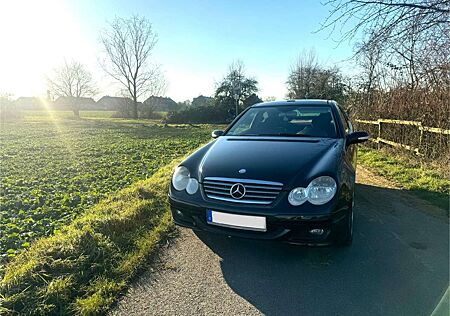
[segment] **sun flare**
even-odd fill
[[[3,72],[0,76],[0,89],[4,92],[12,93],[17,96],[36,95],[46,95],[46,76],[65,58],[77,58],[86,53],[86,40],[83,40],[80,24],[67,7],[66,2],[49,0],[37,1],[29,1],[19,0],[17,1],[2,1],[0,5],[0,26],[2,42],[13,49],[1,49],[0,54],[0,68]]]

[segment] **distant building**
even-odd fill
[[[95,110],[96,108],[96,103],[92,98],[82,97],[66,97],[62,96],[57,98],[54,102],[53,107],[56,110],[68,110],[76,108],[80,110]]]
[[[191,104],[192,107],[209,106],[213,104],[214,98],[201,95],[199,96],[193,99],[193,100]]]
[[[133,102],[130,98],[122,97],[103,96],[102,98],[97,101],[96,106],[97,104],[97,109],[101,110],[120,111],[129,107],[130,107]]]
[[[14,102],[15,106],[21,110],[38,110],[46,108],[46,103],[51,105],[51,102],[49,102],[44,99],[36,97],[20,97],[15,101]]]
[[[151,96],[142,103],[144,107],[148,106],[152,108],[153,110],[158,111],[175,111],[178,109],[178,105],[175,101],[170,98],[166,97]]]

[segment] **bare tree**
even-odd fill
[[[370,36],[368,40],[356,44],[356,49],[360,52],[357,56],[357,61],[362,68],[360,76],[360,85],[362,89],[365,106],[369,106],[371,104],[374,92],[379,86],[378,82],[380,75],[378,69],[381,63],[383,46],[382,43],[373,41]],[[367,45],[367,41],[372,41],[372,43],[372,45]]]
[[[345,86],[341,75],[339,69],[335,68],[326,68],[320,65],[314,50],[312,49],[308,51],[304,50],[290,70],[287,82],[288,97],[294,99],[310,98],[331,99],[342,101],[344,96],[344,90]]]
[[[321,28],[334,28],[341,24],[342,36],[340,40],[350,39],[360,31],[371,30],[371,40],[365,44],[371,45],[375,42],[386,41],[396,41],[400,40],[409,32],[421,33],[450,23],[450,0],[328,0],[324,4],[331,7],[329,16]],[[351,25],[350,29],[344,30],[347,24]],[[349,23],[354,20],[357,23]]]
[[[331,7],[330,14],[322,28],[335,28],[341,25],[340,41],[348,40],[361,36],[363,41],[355,47],[356,62],[362,67],[361,75],[356,78],[357,85],[351,94],[356,116],[367,119],[388,118],[419,121],[425,125],[449,129],[450,108],[448,98],[450,91],[450,0],[328,0],[325,4]],[[441,159],[443,155],[448,164],[448,152],[449,144],[448,137],[438,134],[413,132],[409,126],[392,126],[383,130],[384,136],[388,139],[418,147],[428,158]]]
[[[133,101],[133,117],[138,119],[138,99],[143,96],[148,95],[160,95],[164,92],[166,84],[162,74],[158,65],[150,63],[151,54],[157,42],[157,36],[154,32],[151,24],[148,19],[136,15],[128,19],[116,18],[110,23],[109,28],[104,30],[101,35],[101,39],[106,55],[106,60],[101,61],[101,66],[111,77],[120,82],[127,94]]]
[[[311,92],[313,88],[312,85],[314,84],[312,79],[316,74],[319,68],[317,56],[314,49],[304,50],[298,57],[294,65],[291,66],[290,73],[287,81],[288,95],[289,98],[306,98],[310,97]]]
[[[90,72],[80,62],[74,61],[69,62],[65,61],[59,68],[55,69],[52,77],[47,79],[48,89],[51,95],[62,97],[78,98],[91,96],[97,93],[95,85]],[[79,117],[79,102],[76,100],[71,100],[69,105],[72,109],[76,117]]]

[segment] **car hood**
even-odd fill
[[[233,137],[221,136],[208,148],[201,161],[198,170],[201,181],[206,177],[221,177],[245,179],[253,179],[279,182],[283,183],[285,189],[295,186],[306,186],[312,178],[321,175],[330,175],[337,178],[338,161],[341,156],[343,143],[341,139],[272,137]]]

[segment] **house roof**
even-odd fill
[[[132,101],[130,98],[126,97],[122,97],[106,96],[102,96],[97,102],[98,104],[102,104],[106,102],[109,103],[114,102],[128,102]]]
[[[153,96],[151,96],[145,100],[144,103],[169,103],[176,104],[176,102],[172,99],[169,97]]]
[[[57,98],[54,103],[57,105],[75,105],[73,104],[80,105],[88,105],[95,104],[95,102],[92,98],[84,97],[75,97],[65,96],[61,96]]]

